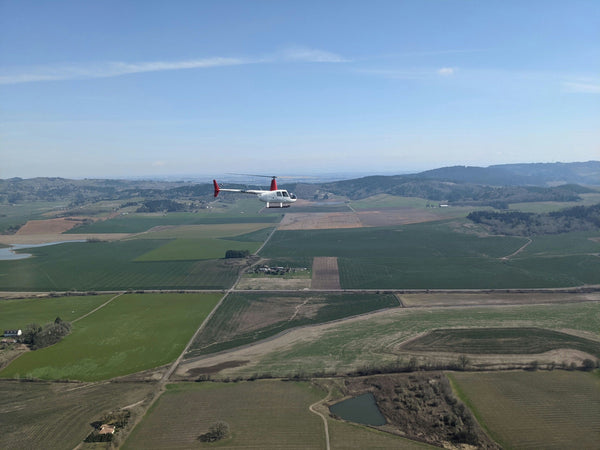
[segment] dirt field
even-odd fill
[[[299,290],[310,289],[311,285],[311,280],[308,278],[291,278],[269,277],[262,277],[258,278],[242,278],[236,286],[236,289],[247,290]]]
[[[298,230],[321,229],[352,228],[358,228],[363,226],[357,214],[352,212],[331,212],[329,213],[286,213],[278,227],[279,230]]]
[[[232,360],[245,361],[241,365],[220,371],[215,378],[247,376],[262,372],[286,376],[297,371],[311,372],[319,370],[343,373],[368,365],[395,362],[399,360],[406,362],[414,357],[418,363],[455,364],[458,356],[452,353],[404,351],[401,344],[427,330],[447,327],[482,326],[506,327],[535,326],[556,329],[589,338],[594,334],[583,330],[568,330],[564,324],[574,328],[574,322],[584,320],[582,315],[593,316],[597,310],[587,303],[571,306],[567,305],[529,306],[491,306],[484,308],[449,307],[445,308],[397,308],[356,316],[345,320],[293,329],[274,338],[268,339],[240,348],[184,362],[177,370],[178,379],[194,379],[187,371],[196,368],[216,366]],[[485,367],[491,370],[512,367],[527,367],[534,360],[541,366],[575,363],[579,367],[589,354],[576,350],[558,349],[539,354],[519,354],[469,355],[471,367]],[[420,325],[422,321],[426,323],[426,330]]]
[[[563,303],[586,301],[600,301],[600,293],[511,293],[489,292],[478,292],[476,293],[433,293],[411,294],[397,294],[397,296],[405,307],[428,307],[494,305],[513,305]]]
[[[341,289],[338,266],[336,257],[316,257],[313,259],[312,280],[311,289]]]
[[[312,213],[287,213],[277,228],[280,230],[298,230],[321,229],[372,227],[401,225],[417,223],[440,220],[448,218],[447,212],[439,210],[418,208],[402,208],[398,209],[363,210],[355,212],[334,212]]]
[[[0,435],[0,449],[74,449],[92,430],[90,423],[101,418],[105,413],[129,406],[133,416],[140,414],[140,408],[131,406],[144,401],[155,388],[152,383],[57,383],[2,381],[0,385],[0,421],[2,425]]]
[[[33,220],[29,221],[17,231],[16,235],[49,234],[59,234],[64,232],[83,222],[84,218],[74,218],[59,218],[43,220]]]
[[[405,208],[401,209],[382,210],[364,211],[357,212],[361,225],[367,227],[388,226],[409,224],[440,220],[447,217],[438,213],[434,210],[428,210],[420,208]]]
[[[534,449],[597,448],[600,441],[600,389],[598,389],[598,377],[590,373],[555,371],[549,372],[526,372],[452,373],[451,377],[463,398],[475,412],[478,418],[496,441],[506,448]]]
[[[169,385],[166,391],[130,436],[122,448],[127,449],[166,449],[215,448],[292,449],[322,449],[326,446],[322,419],[309,411],[309,405],[323,397],[324,393],[308,384],[261,380],[260,381],[222,384],[214,383],[185,383]],[[224,421],[230,426],[231,436],[223,441],[216,443],[202,443],[198,439],[215,421]]]

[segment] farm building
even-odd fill
[[[98,432],[100,434],[114,434],[115,432],[115,425],[103,424],[100,428]]]
[[[22,335],[22,330],[20,329],[16,329],[18,330],[4,330],[4,337],[15,338],[16,338]]]

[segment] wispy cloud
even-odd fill
[[[455,74],[456,68],[450,67],[442,67],[444,68],[440,68],[437,72],[439,75],[446,76],[451,76]]]
[[[440,76],[450,76],[457,72],[455,68],[446,67],[439,69],[428,68],[416,69],[411,68],[393,69],[357,69],[355,72],[384,78],[402,80],[429,80],[434,79]]]
[[[563,82],[563,87],[565,92],[572,93],[597,94],[600,94],[600,84],[596,83],[580,82]]]
[[[281,52],[280,54],[283,59],[287,61],[306,62],[314,62],[333,63],[350,62],[350,60],[334,53],[321,50],[302,47],[291,47]]]
[[[69,64],[27,68],[20,71],[13,70],[12,73],[6,73],[0,74],[0,84],[12,84],[45,81],[52,81],[76,79],[113,77],[137,73],[217,67],[250,64],[255,62],[249,59],[216,57],[211,58],[177,61],[160,61],[135,63],[113,62],[86,64]]]
[[[215,57],[176,61],[157,61],[132,63],[128,62],[110,62],[100,63],[52,65],[17,69],[5,69],[0,72],[0,84],[14,84],[35,82],[114,77],[131,74],[139,73],[193,69],[203,69],[221,67],[268,63],[291,62],[337,63],[350,61],[337,54],[321,50],[301,47],[294,47],[267,57]]]

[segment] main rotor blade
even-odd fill
[[[253,174],[234,173],[229,173],[227,174],[234,175],[248,176],[257,177],[270,178],[274,179],[279,177],[276,176],[272,176]]]

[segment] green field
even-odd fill
[[[453,373],[448,375],[462,400],[471,408],[479,421],[496,441],[504,448],[534,449],[597,448],[600,441],[600,380],[596,374],[561,371],[552,372],[502,372],[480,373]]]
[[[181,352],[195,331],[222,296],[214,294],[128,294],[117,298],[101,309],[74,324],[70,335],[56,345],[24,354],[0,373],[0,377],[9,378],[70,379],[88,381],[103,380],[160,366],[173,361]]]
[[[585,331],[597,335],[600,328],[600,302],[542,305],[485,307],[437,308],[418,309],[410,308],[398,308],[347,323],[331,324],[324,328],[318,328],[301,333],[294,344],[280,348],[273,341],[272,350],[264,354],[256,365],[228,370],[228,376],[250,376],[257,373],[267,373],[277,376],[286,376],[300,372],[306,373],[325,372],[345,373],[363,367],[382,367],[403,360],[405,364],[410,357],[403,349],[401,344],[410,338],[424,332],[442,328],[462,328],[466,326],[483,328],[512,327],[537,327],[557,330],[570,329]]]
[[[58,317],[65,321],[70,322],[77,318],[82,316],[110,299],[114,295],[99,295],[95,296],[76,296],[49,298],[27,299],[12,299],[0,301],[0,330],[11,329],[23,329],[29,324],[35,323],[42,325],[53,321]]]
[[[227,250],[246,250],[252,253],[256,252],[261,244],[257,242],[248,242],[220,239],[176,239],[176,240],[168,242],[157,248],[146,253],[135,259],[136,262],[165,261],[202,260],[224,258]]]
[[[55,208],[60,208],[65,206],[67,202],[55,202],[38,201],[34,202],[30,202],[17,204],[2,205],[0,212],[0,233],[4,233],[10,227],[23,225],[29,220],[43,219],[45,218],[42,214]]]
[[[575,349],[600,357],[600,341],[594,341],[580,337],[552,330],[522,327],[524,328],[482,328],[448,329],[434,330],[419,338],[411,341],[402,347],[406,350],[415,351],[447,352],[456,353],[487,354],[532,354],[541,353],[560,348]]]
[[[145,399],[155,387],[149,383],[111,383],[89,384],[51,383],[42,382],[30,383],[0,380],[0,449],[61,449],[70,450],[76,447],[92,430],[90,423],[98,420],[108,412],[134,404]]]
[[[273,223],[227,223],[223,224],[182,225],[166,226],[135,236],[138,239],[214,239],[219,238],[238,239],[242,239],[254,241],[264,241],[264,239],[273,228]]]
[[[233,348],[268,338],[288,329],[306,325],[323,323],[380,309],[398,306],[398,301],[393,295],[385,294],[318,294],[314,293],[280,294],[265,294],[233,293],[227,297],[194,342],[186,356],[188,358]]]
[[[337,256],[342,288],[352,289],[386,289],[531,288],[577,286],[587,284],[600,284],[600,242],[589,240],[599,234],[581,233],[533,237],[533,242],[521,252],[508,259],[502,259],[512,254],[528,242],[528,238],[495,236],[483,237],[455,230],[456,221],[448,222],[425,223],[394,227],[293,231],[277,231],[261,252],[261,256],[272,258],[303,258],[319,256]]]
[[[366,449],[370,448],[381,449],[415,450],[424,449],[434,449],[439,448],[420,442],[414,441],[400,437],[390,433],[386,433],[366,426],[332,419],[328,419],[329,430],[331,445],[331,449]]]
[[[240,212],[230,212],[229,214],[205,212],[200,213],[180,213],[158,214],[135,214],[124,216],[119,216],[112,219],[96,222],[69,230],[67,233],[137,233],[144,232],[152,228],[160,226],[199,225],[205,224],[207,225],[241,223],[277,223],[282,217],[274,214],[240,214]]]
[[[285,448],[322,449],[326,447],[322,419],[308,410],[310,405],[326,395],[309,384],[274,381],[256,381],[224,384],[216,383],[185,383],[169,385],[165,392],[126,441],[123,449],[153,449],[219,448],[224,445],[228,448],[246,448],[279,449]],[[217,421],[224,421],[229,424],[232,437],[221,443],[203,444],[196,438],[208,430],[209,425]]]
[[[19,291],[104,290],[149,289],[221,289],[229,287],[237,279],[238,268],[223,261],[161,261],[135,262],[137,258],[165,244],[165,240],[137,239],[124,241],[72,243],[28,249],[35,257],[14,261],[0,261],[0,290]]]

